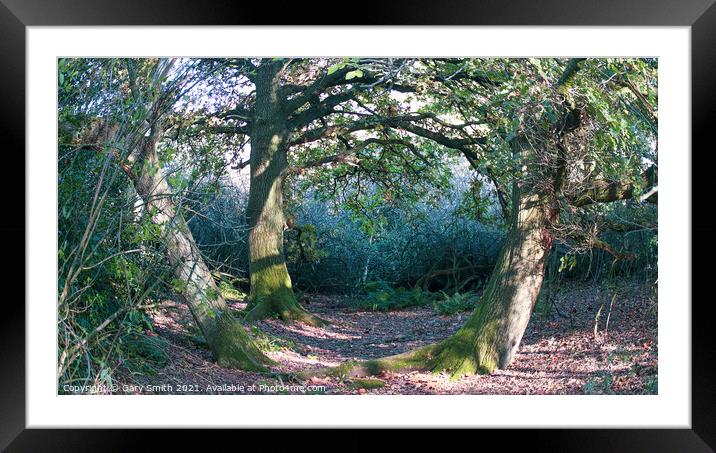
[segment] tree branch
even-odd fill
[[[558,87],[564,87],[568,85],[571,80],[580,69],[580,63],[586,60],[586,58],[571,58],[556,85]]]
[[[638,201],[645,201],[657,204],[657,191],[652,189],[656,188],[658,174],[657,167],[651,166],[642,175],[642,183],[638,186],[630,182],[616,181],[611,181],[603,179],[598,179],[594,180],[592,186],[586,189],[576,196],[572,198],[571,204],[576,207],[580,207],[599,202],[611,202],[633,198],[636,192],[640,189],[646,190],[645,195],[640,197]]]
[[[591,247],[604,250],[614,257],[617,260],[631,260],[637,257],[632,253],[621,254],[615,250],[610,244],[595,237],[591,241]]]
[[[304,105],[314,98],[317,98],[322,91],[331,86],[336,86],[344,79],[347,73],[354,70],[354,65],[347,65],[330,74],[326,73],[318,79],[301,91],[293,98],[287,101],[284,106],[284,112],[291,113]],[[347,83],[351,83],[353,81],[344,81]]]
[[[411,86],[393,83],[393,79],[400,72],[399,68],[396,72],[391,71],[385,76],[381,77],[371,72],[364,66],[371,62],[366,59],[362,59],[355,63],[347,64],[343,67],[329,74],[327,72],[320,78],[307,87],[301,87],[297,85],[289,85],[284,88],[288,94],[296,94],[296,96],[286,102],[284,106],[284,111],[289,114],[295,111],[307,103],[318,99],[319,95],[327,89],[341,85],[353,85],[355,87],[355,92],[364,91],[377,85],[383,83],[390,83],[390,89],[394,91],[403,92],[414,92],[415,88]],[[348,74],[356,69],[360,69],[363,74],[358,77],[354,77],[350,79],[345,78]]]
[[[295,129],[306,126],[314,121],[331,114],[335,112],[333,108],[352,99],[358,94],[358,90],[354,89],[349,89],[333,95],[329,96],[319,103],[314,103],[311,107],[289,119],[289,128]]]
[[[397,144],[414,150],[414,146],[409,141],[401,139],[386,139],[370,138],[363,141],[349,149],[343,152],[321,158],[308,161],[298,166],[292,167],[288,170],[293,172],[308,168],[321,166],[333,162],[342,162],[354,166],[358,166],[360,160],[356,157],[357,153],[369,146],[375,144],[387,145],[392,144]],[[423,156],[417,153],[420,158],[425,159]]]

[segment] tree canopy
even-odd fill
[[[658,195],[658,60],[645,58],[344,58],[60,59],[58,63],[59,179],[59,372],[64,380],[108,378],[114,358],[141,355],[156,349],[142,332],[153,327],[146,311],[177,294],[187,305],[200,335],[221,365],[265,371],[273,365],[243,326],[269,317],[321,326],[327,321],[311,313],[295,295],[294,281],[321,280],[320,263],[331,255],[326,245],[347,247],[342,275],[352,274],[356,289],[370,282],[371,267],[385,262],[383,275],[404,275],[394,281],[424,292],[434,280],[449,274],[454,281],[443,286],[457,293],[482,281],[479,300],[466,325],[446,340],[384,359],[345,365],[340,371],[354,376],[406,369],[448,370],[452,375],[491,371],[510,365],[540,293],[552,250],[560,247],[560,268],[574,267],[578,256],[600,249],[616,264],[636,259],[636,254],[609,240],[609,234],[655,230]],[[444,262],[420,253],[420,224],[432,227],[430,238],[460,234],[478,239],[451,249],[453,267],[442,275]],[[246,310],[236,314],[224,293],[228,287],[248,289]],[[337,228],[360,235],[370,252],[334,239]],[[488,238],[501,238],[501,252],[470,248]],[[389,285],[386,297],[408,301],[420,296],[399,294]],[[323,280],[343,277],[323,275]]]

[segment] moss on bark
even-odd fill
[[[231,313],[205,262],[185,221],[172,201],[172,191],[162,173],[156,153],[156,142],[147,142],[141,155],[144,160],[135,162],[135,166],[139,171],[129,172],[138,193],[144,200],[155,224],[159,226],[166,241],[166,254],[168,262],[172,266],[175,278],[175,290],[180,293],[207,342],[220,366],[263,372],[272,361],[262,354],[239,322]]]
[[[337,367],[333,367],[301,373],[301,377],[319,376],[324,375],[337,377],[342,379],[349,378],[355,378],[378,375],[385,371],[392,372],[421,371],[428,369],[428,361],[430,356],[436,345],[429,345],[424,347],[409,351],[405,353],[383,358],[365,361],[348,361],[342,364]]]
[[[231,314],[225,313],[216,321],[213,332],[207,332],[208,341],[219,365],[228,368],[237,368],[248,371],[267,371],[266,366],[276,363],[261,353],[238,320]]]
[[[480,355],[475,352],[484,348],[480,347],[479,342],[475,336],[475,330],[463,328],[444,341],[424,346],[420,348],[396,355],[378,359],[363,361],[348,361],[336,367],[303,373],[302,378],[321,375],[327,375],[345,379],[380,375],[384,372],[430,371],[436,373],[447,372],[453,380],[465,375],[478,374],[488,374],[496,369],[498,361],[496,353]]]
[[[359,377],[379,374],[384,371],[404,371],[417,370],[439,372],[447,371],[453,379],[466,374],[490,373],[499,368],[503,369],[509,365],[521,341],[543,281],[546,262],[552,242],[547,226],[551,213],[544,198],[533,194],[523,194],[516,183],[513,189],[513,201],[512,228],[506,239],[495,267],[476,309],[462,328],[443,341],[401,354],[379,359],[360,362],[347,362],[336,368],[324,370],[320,373],[345,377]]]
[[[292,289],[290,277],[284,262],[278,262],[262,268],[255,264],[251,277],[251,291],[249,297],[249,302],[244,320],[251,321],[274,317],[287,322],[301,322],[315,326],[325,325],[327,322],[308,312],[298,303]]]
[[[248,311],[244,317],[244,321],[251,322],[268,318],[276,318],[288,322],[301,322],[313,326],[320,326],[328,324],[328,322],[308,312],[296,302],[295,297],[292,300],[287,298],[272,297],[259,298],[257,303]]]
[[[249,302],[245,319],[251,321],[271,317],[276,317],[285,321],[298,321],[313,325],[320,325],[326,322],[309,313],[297,303],[284,258],[283,234],[285,219],[283,208],[282,185],[288,165],[288,139],[287,118],[281,103],[280,63],[266,63],[259,66],[256,78],[256,117],[261,119],[254,122],[251,129],[250,186],[247,213],[250,230],[248,239],[251,283]]]

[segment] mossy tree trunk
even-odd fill
[[[250,187],[247,211],[249,230],[248,238],[250,269],[250,287],[249,302],[245,319],[250,321],[270,317],[277,317],[286,321],[299,321],[315,325],[323,323],[323,321],[309,313],[298,304],[293,290],[284,255],[283,236],[285,221],[283,208],[282,185],[288,166],[287,150],[288,133],[286,114],[282,111],[281,98],[279,98],[281,61],[263,62],[257,71],[255,113],[251,128]]]
[[[383,371],[428,370],[437,372],[447,371],[454,377],[467,374],[490,373],[496,369],[503,369],[511,363],[522,339],[541,289],[547,262],[553,243],[553,236],[549,228],[558,221],[559,212],[552,195],[533,192],[519,181],[513,183],[510,221],[511,225],[493,271],[475,310],[465,324],[455,333],[443,341],[398,355],[364,362],[349,362],[328,373],[354,377],[377,374]]]
[[[355,377],[378,374],[383,371],[428,370],[438,372],[447,370],[454,378],[466,374],[489,373],[498,368],[503,369],[511,363],[525,331],[541,288],[553,239],[548,228],[549,223],[556,220],[556,211],[552,209],[548,197],[524,192],[516,183],[513,188],[512,225],[485,290],[475,310],[462,328],[443,341],[398,355],[364,362],[349,362],[326,373],[344,376]]]
[[[162,173],[156,153],[156,136],[140,140],[142,149],[132,154],[128,163],[123,164],[125,171],[134,182],[137,192],[143,200],[153,222],[161,227],[162,236],[166,242],[166,255],[175,275],[181,295],[220,366],[262,372],[271,361],[259,351],[241,324],[231,313],[198,249],[191,233],[182,215],[178,213],[172,198],[172,192]]]
[[[430,368],[437,371],[446,370],[455,375],[481,372],[488,373],[497,368],[503,369],[510,364],[522,339],[541,288],[553,239],[549,229],[550,222],[556,221],[557,214],[546,196],[524,192],[515,184],[513,195],[512,226],[505,240],[496,265],[476,309],[463,327],[453,335],[437,345],[430,359]]]

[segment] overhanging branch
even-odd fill
[[[631,182],[617,181],[611,181],[603,179],[597,179],[593,181],[592,186],[586,189],[576,196],[572,198],[571,204],[576,207],[580,207],[595,203],[611,202],[633,198],[638,191],[643,190],[645,195],[639,197],[639,201],[645,201],[656,204],[657,202],[657,193],[656,189],[658,172],[656,166],[652,166],[642,174],[642,179],[641,184],[637,185]]]
[[[335,162],[341,162],[353,166],[358,166],[360,159],[356,156],[360,151],[371,145],[377,144],[384,145],[400,145],[414,150],[414,146],[409,141],[401,139],[386,139],[370,138],[365,140],[345,151],[321,158],[308,161],[298,166],[291,167],[288,171],[294,172],[309,168],[316,167]],[[415,150],[416,155],[422,159],[426,159],[420,153]]]

